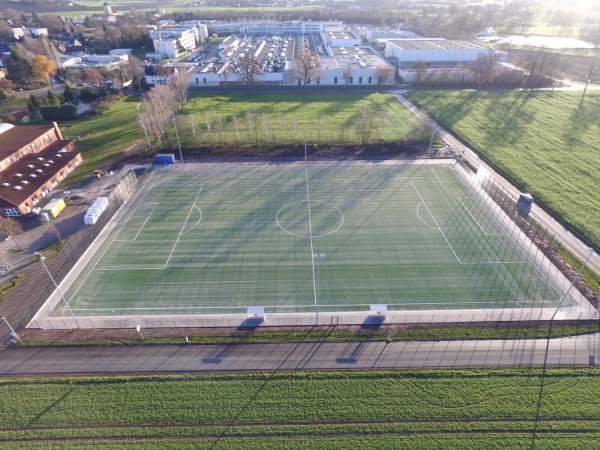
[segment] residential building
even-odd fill
[[[81,154],[73,151],[74,145],[73,141],[64,139],[61,132],[56,123],[51,126],[15,126],[10,124],[1,123],[0,130],[0,212],[5,216],[18,216],[29,212],[61,181],[82,162]]]

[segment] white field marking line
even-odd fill
[[[418,204],[416,208],[416,212],[419,219],[427,226],[431,228],[436,231],[442,231],[438,228],[434,227],[425,221],[420,215],[419,211],[419,207],[425,203],[423,202],[422,202]]]
[[[434,221],[440,232],[447,243],[452,252],[460,264],[462,264],[461,260],[459,258],[454,250],[452,246],[449,242],[441,228],[437,222],[420,193],[412,181],[411,180],[411,184],[415,190]]]
[[[317,292],[315,270],[314,248],[313,244],[312,225],[311,217],[310,200],[309,184],[308,173],[308,168],[307,157],[305,153],[305,176],[306,180],[307,200],[308,212],[309,226],[310,248],[310,254],[312,271],[314,300],[315,308],[317,308]]]
[[[200,215],[200,217],[198,221],[188,230],[183,233],[184,234],[186,234],[196,228],[200,223],[202,219],[203,215],[201,209],[199,208],[195,205],[193,205],[193,208],[195,208],[199,211]]]
[[[279,222],[278,217],[281,211],[288,207],[297,203],[303,203],[305,200],[301,200],[292,202],[283,206],[276,214],[276,222],[279,228],[286,233],[291,235],[295,237],[306,238],[310,236],[300,235],[290,232],[283,227]],[[343,214],[341,210],[334,205],[330,203],[323,201],[313,201],[315,202],[323,204],[330,206],[335,209],[340,213],[341,217],[341,221],[338,227],[330,232],[319,235],[313,236],[314,238],[323,237],[334,233],[342,227],[345,219]]]
[[[460,204],[462,205],[469,215],[475,222],[482,231],[484,235],[489,236],[491,236],[491,234],[487,232],[479,222],[472,214],[465,204],[463,203],[462,198],[458,198]]]
[[[137,233],[133,239],[115,239],[111,242],[129,242],[136,241],[140,233],[141,233],[147,222],[150,218],[159,203],[157,202],[152,202],[149,204],[154,203],[154,207],[153,208],[148,215],[146,219]]]
[[[203,185],[201,185],[199,190],[187,216],[182,227],[178,236],[174,244],[172,249],[164,266],[163,269],[167,269],[166,268],[174,252],[180,238],[181,238],[184,229],[194,208],[200,194],[203,188]]]
[[[174,306],[172,307],[126,307],[104,308],[73,308],[72,311],[109,311],[134,310],[160,310],[164,311],[173,310],[208,309],[233,309],[237,306]],[[315,305],[270,305],[266,304],[262,306],[281,309],[310,308]],[[238,308],[243,308],[247,305],[237,307]],[[338,305],[325,305],[328,306],[340,306]],[[365,305],[356,305],[359,306],[367,306]]]

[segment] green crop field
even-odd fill
[[[440,370],[301,373],[146,377],[98,377],[0,380],[0,448],[30,448],[51,449],[94,448],[179,449],[187,448],[236,449],[361,448],[542,449],[596,449],[600,434],[600,374],[597,370],[576,369],[504,369],[497,370],[444,371]]]
[[[549,275],[547,266],[534,256],[535,251],[482,195],[462,178],[458,168],[447,164],[339,162],[191,163],[167,167],[154,172],[115,227],[66,294],[76,315],[186,314],[245,313],[247,306],[264,306],[267,312],[312,312],[318,287],[321,311],[365,311],[374,303],[384,303],[394,310],[549,307],[555,305],[565,285]],[[326,255],[316,267],[312,254]],[[66,314],[59,304],[54,314]]]
[[[476,149],[487,159],[506,174],[524,190],[529,192],[577,231],[593,243],[595,247],[600,247],[600,197],[597,192],[600,181],[600,121],[600,92],[588,91],[578,115],[582,92],[521,91],[517,92],[423,92],[410,94],[410,99],[433,114],[439,114],[440,123]]]
[[[182,114],[187,120],[188,127],[183,133],[186,146],[265,146],[304,143],[305,138],[312,144],[342,145],[360,143],[360,139],[356,132],[355,119],[361,106],[366,105],[373,111],[373,129],[369,142],[401,142],[428,141],[430,134],[421,128],[416,118],[409,112],[391,95],[374,93],[365,94],[303,95],[194,95],[184,107]]]

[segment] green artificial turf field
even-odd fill
[[[445,164],[411,164],[395,161],[380,163],[354,162],[287,162],[270,163],[212,163],[176,165],[156,170],[128,207],[120,221],[66,294],[76,315],[186,314],[245,313],[248,306],[264,306],[267,313],[312,312],[318,295],[321,311],[366,311],[370,304],[386,303],[391,310],[416,310],[543,307],[555,305],[564,286],[556,284],[529,243],[517,234],[512,223],[485,200],[480,193],[464,180],[456,167]],[[54,314],[66,314],[59,304]],[[322,260],[314,261],[314,255],[324,255]]]

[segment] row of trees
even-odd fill
[[[214,147],[230,147],[243,146],[268,147],[284,145],[302,145],[306,140],[317,145],[327,144],[340,146],[360,144],[364,145],[383,142],[411,143],[428,141],[430,137],[430,129],[417,125],[408,128],[395,126],[388,121],[388,112],[385,108],[375,109],[367,105],[361,105],[354,118],[348,123],[340,124],[337,117],[324,115],[316,120],[307,120],[280,112],[272,114],[253,110],[249,110],[238,115],[228,116],[207,112],[197,115],[177,116],[176,120],[182,144],[191,148],[207,146]],[[165,141],[167,146],[175,145],[174,135]]]

